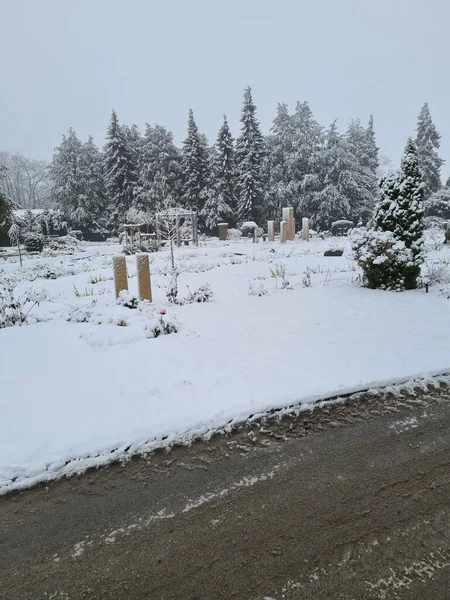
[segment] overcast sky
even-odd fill
[[[264,133],[269,130],[278,102],[286,102],[293,109],[297,100],[308,100],[319,123],[329,125],[336,117],[342,131],[350,119],[359,117],[365,123],[372,112],[380,150],[397,164],[408,135],[413,135],[420,106],[428,100],[434,121],[442,135],[441,155],[448,161],[443,174],[450,174],[450,44],[448,33],[450,18],[450,0],[67,0],[0,0],[1,85],[0,90],[0,148],[32,157],[48,159],[70,125],[82,139],[92,134],[98,144],[102,145],[111,110],[115,108],[121,122],[129,124],[161,123],[174,132],[177,143],[184,139],[188,108],[193,107],[199,128],[213,141],[225,112],[236,133],[244,86],[251,85]]]

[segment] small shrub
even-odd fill
[[[131,309],[137,309],[139,304],[139,299],[135,296],[131,294],[126,290],[120,292],[119,296],[116,301],[116,304]]]
[[[193,292],[192,293],[188,286],[189,295],[185,299],[185,303],[204,303],[210,301],[214,295],[212,290],[208,283]]]
[[[46,295],[44,292],[38,293],[30,289],[27,290],[20,295],[16,293],[16,288],[19,282],[14,276],[5,276],[0,279],[0,328],[3,328],[16,325],[21,325],[27,322],[30,313],[35,306],[45,299]]]
[[[37,233],[28,233],[24,239],[24,245],[27,252],[34,253],[40,253],[44,248],[44,238],[41,234]]]
[[[401,291],[405,289],[415,289],[419,268],[415,262],[413,254],[410,249],[406,248],[405,243],[398,239],[391,231],[380,231],[361,228],[354,230],[351,237],[352,247],[355,254],[356,261],[363,271],[363,282],[365,286],[374,289],[380,289]]]
[[[248,294],[252,296],[256,296],[261,297],[265,295],[267,295],[267,291],[265,287],[265,283],[264,278],[254,278],[255,283],[250,282],[249,280],[249,285]]]
[[[303,274],[302,281],[303,287],[307,287],[308,288],[312,286],[311,277],[311,273],[309,268],[307,267],[306,271]]]
[[[158,318],[154,319],[144,330],[147,337],[151,338],[155,338],[161,335],[168,335],[172,333],[176,333],[178,330],[176,325],[172,322],[164,318],[166,313],[162,310]]]

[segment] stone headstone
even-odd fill
[[[126,257],[122,255],[118,255],[113,257],[113,271],[114,277],[115,295],[117,299],[121,291],[128,290],[127,266],[126,265]]]
[[[303,216],[302,221],[302,239],[305,241],[309,241],[310,237],[309,228],[309,219]]]
[[[152,296],[151,283],[149,263],[149,258],[148,254],[138,254],[136,257],[137,277],[138,281],[138,294],[140,300],[147,300],[152,302]]]
[[[228,223],[220,223],[218,224],[218,228],[219,240],[222,241],[226,241],[227,237],[228,225]]]
[[[268,221],[268,240],[269,242],[273,242],[274,240],[274,221],[272,220],[273,221]]]
[[[285,243],[287,240],[287,236],[288,226],[287,222],[283,220],[280,224],[281,242],[281,243]]]

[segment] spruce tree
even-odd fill
[[[182,155],[182,167],[183,187],[182,202],[185,208],[195,211],[199,216],[199,225],[202,229],[205,223],[202,214],[205,203],[208,197],[208,189],[210,178],[210,166],[206,138],[200,134],[194,118],[193,111],[190,109],[188,120],[188,134],[183,144]]]
[[[367,168],[363,167],[356,157],[347,137],[340,135],[335,121],[326,133],[326,141],[325,145],[318,155],[317,160],[316,174],[306,179],[310,182],[311,194],[310,208],[313,222],[318,229],[329,229],[334,221],[342,219],[348,219],[357,223],[361,221],[367,221],[372,214],[375,201],[374,196],[374,177]]]
[[[298,103],[292,116],[293,138],[293,152],[292,157],[289,161],[289,174],[292,204],[298,214],[299,210],[304,216],[311,217],[315,209],[314,202],[316,198],[316,193],[321,187],[322,168],[325,150],[327,146],[327,137],[322,128],[315,119],[308,102]]]
[[[398,240],[402,241],[411,252],[412,258],[410,264],[406,265],[404,271],[406,289],[414,289],[417,285],[417,280],[420,273],[420,266],[423,261],[423,227],[424,205],[423,198],[424,194],[422,176],[419,164],[418,151],[415,142],[410,138],[407,143],[401,165],[400,174],[392,174],[383,179],[380,183],[381,194],[377,205],[374,220],[374,226],[376,230],[392,232]]]
[[[130,184],[132,188],[133,201],[135,199],[138,193],[139,166],[141,162],[142,144],[142,139],[141,134],[137,125],[133,124],[131,127],[127,126],[125,128],[125,132],[126,142],[129,160],[129,170]]]
[[[164,194],[170,194],[173,203],[179,203],[182,189],[181,168],[181,154],[173,141],[173,134],[164,127],[156,124],[152,126],[147,123],[145,133],[142,139],[142,148],[139,166],[138,193],[133,206],[138,210],[152,214],[163,209],[164,202]],[[163,180],[165,185],[160,185]]]
[[[445,161],[439,157],[438,152],[440,145],[440,135],[435,126],[432,120],[428,104],[429,103],[425,103],[420,112],[418,119],[416,143],[418,151],[419,163],[425,186],[424,193],[426,198],[441,188],[441,178],[440,174],[441,168]]]
[[[231,134],[226,116],[224,115],[223,123],[219,131],[212,156],[212,188],[204,207],[205,223],[208,229],[212,229],[216,226],[218,222],[227,221],[233,226],[235,225],[236,214],[235,175],[235,162],[233,138]]]
[[[373,115],[370,115],[368,126],[366,130],[366,164],[363,164],[363,166],[367,166],[376,177],[380,165],[379,160],[379,148],[377,147],[375,134],[374,129],[374,122]]]
[[[278,219],[281,213],[282,207],[292,206],[296,204],[296,195],[294,191],[292,176],[292,166],[294,158],[294,134],[293,121],[290,115],[286,104],[278,104],[277,109],[277,114],[273,122],[270,133],[266,140],[267,150],[267,161],[264,161],[264,170],[267,170],[268,183],[267,186],[267,193],[268,213],[274,219]]]
[[[263,205],[264,195],[262,187],[263,138],[260,130],[260,126],[256,116],[256,107],[253,101],[250,86],[244,91],[244,101],[240,120],[242,124],[241,132],[236,144],[236,164],[237,180],[238,210],[239,218],[243,221],[260,221],[263,213]]]
[[[131,168],[131,164],[127,142],[126,132],[120,125],[116,114],[113,110],[106,137],[107,141],[104,147],[104,160],[105,182],[106,189],[110,206],[110,226],[118,234],[120,225],[126,223],[126,216],[127,212],[131,206],[133,198],[133,190]]]
[[[95,237],[106,235],[106,225],[104,213],[106,206],[105,183],[103,169],[103,158],[101,153],[95,144],[92,136],[89,136],[88,141],[82,145],[79,164],[79,174],[81,185],[81,192],[79,197],[78,206],[72,214],[71,219],[77,227],[82,230],[86,238],[91,237],[94,233]]]

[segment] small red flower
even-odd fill
[[[160,311],[160,315],[163,316],[167,315],[166,314],[166,312],[167,311],[164,310]]]

